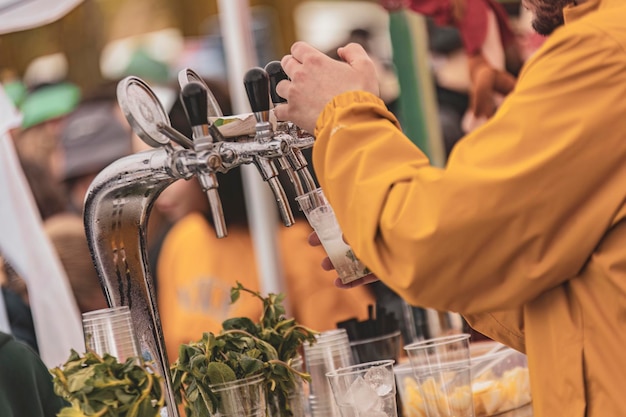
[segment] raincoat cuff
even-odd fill
[[[371,104],[378,107],[379,106],[385,107],[385,102],[377,96],[371,93],[363,91],[348,91],[334,97],[331,101],[327,103],[322,112],[318,118],[314,132],[314,136],[318,136],[328,122],[333,120],[335,109],[348,107],[356,103],[367,104]]]

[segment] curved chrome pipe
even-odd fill
[[[150,211],[157,196],[176,179],[189,177],[184,166],[172,166],[171,149],[158,148],[119,159],[99,173],[91,185],[86,196],[84,212],[84,221],[87,238],[93,261],[98,273],[109,307],[129,306],[135,331],[144,356],[154,361],[158,371],[164,378],[168,417],[179,417],[174,396],[169,367],[158,310],[154,284],[147,262],[147,224]]]

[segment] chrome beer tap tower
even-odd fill
[[[133,130],[151,149],[121,158],[102,170],[92,183],[85,199],[84,220],[88,243],[109,307],[128,306],[143,355],[154,361],[165,382],[168,417],[180,416],[175,401],[153,282],[147,263],[147,224],[154,201],[163,190],[176,180],[197,177],[208,199],[216,235],[221,238],[228,236],[218,189],[217,172],[224,173],[243,164],[254,164],[273,192],[284,226],[291,226],[294,220],[285,192],[278,178],[278,167],[286,171],[297,196],[317,188],[301,151],[313,145],[314,137],[288,121],[271,121],[270,96],[275,105],[283,100],[274,92],[275,85],[286,76],[277,60],[262,68],[253,68],[246,73],[244,83],[255,120],[255,130],[232,137],[226,137],[212,121],[224,115],[208,87],[194,71],[187,69],[179,73],[180,95],[192,128],[193,138],[188,138],[173,128],[166,112],[149,85],[137,77],[126,77],[117,86],[118,102]]]

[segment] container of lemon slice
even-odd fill
[[[507,347],[503,347],[492,349],[493,345],[486,349],[471,349],[472,355],[471,361],[472,367],[476,372],[472,374],[472,398],[476,417],[494,416],[523,407],[531,402],[530,388],[526,355]],[[443,414],[438,414],[429,406],[428,398],[424,398],[434,389],[441,389],[446,387],[420,386],[414,376],[410,363],[403,363],[394,367],[403,417],[448,417]]]
[[[498,350],[471,357],[472,375],[472,387],[475,413],[477,417],[495,415],[519,408],[531,403],[531,396],[527,360],[526,355],[508,347],[504,347]]]

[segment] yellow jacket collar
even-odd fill
[[[571,23],[585,16],[590,13],[600,9],[618,7],[623,6],[624,2],[621,0],[588,0],[578,5],[569,5],[565,7],[563,11],[566,24]]]

